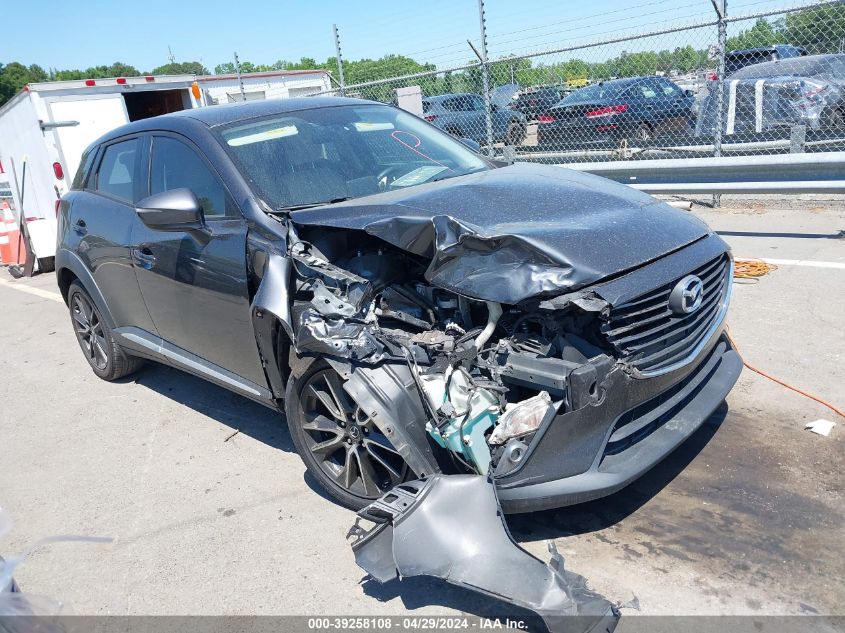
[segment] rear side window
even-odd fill
[[[75,176],[71,185],[72,189],[77,190],[82,189],[88,178],[96,153],[96,148],[90,148],[83,153],[83,154]]]
[[[208,218],[221,217],[228,215],[237,215],[221,181],[210,169],[203,159],[190,147],[181,141],[168,137],[154,137],[151,170],[151,195],[179,188],[188,188],[196,195],[202,205],[204,216]]]
[[[138,157],[139,139],[133,139],[113,144],[106,147],[98,172],[96,190],[129,202],[134,202],[136,163]]]

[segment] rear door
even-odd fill
[[[140,137],[134,136],[117,139],[101,147],[94,160],[96,166],[79,194],[75,195],[70,214],[70,225],[65,238],[67,247],[77,254],[91,273],[118,327],[133,326],[151,332],[155,330],[141,295],[133,267],[130,249],[131,232],[137,217],[134,204],[140,197],[143,174],[144,150]]]
[[[203,205],[205,229],[166,231],[148,227],[138,220],[132,234],[132,252],[141,291],[159,335],[167,342],[258,384],[267,383],[259,358],[250,312],[246,265],[246,223],[219,175],[195,145],[180,135],[161,132],[152,136],[147,195],[184,187],[191,189]]]
[[[641,108],[645,119],[650,125],[655,136],[665,134],[669,125],[670,113],[668,100],[664,97],[662,88],[656,79],[649,78],[641,81],[633,87],[633,91]]]
[[[685,133],[689,131],[693,119],[692,108],[693,98],[689,96],[678,86],[666,78],[660,78],[656,80],[661,102],[661,107],[665,112],[665,126],[668,132],[678,134]]]

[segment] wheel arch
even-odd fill
[[[76,280],[82,286],[94,302],[98,310],[110,328],[114,329],[116,325],[114,318],[102,294],[91,273],[79,257],[75,253],[61,248],[55,255],[55,266],[58,286],[65,302],[67,304],[70,285]]]

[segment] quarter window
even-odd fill
[[[154,137],[150,185],[152,194],[180,188],[188,188],[198,197],[203,209],[203,213],[206,218],[222,217],[226,215],[234,215],[234,209],[229,201],[223,184],[194,150],[184,143],[169,137]]]
[[[132,139],[107,146],[98,171],[96,191],[106,193],[128,202],[135,202],[135,169],[139,146],[138,139]]]

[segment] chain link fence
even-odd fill
[[[607,16],[596,28],[592,41],[575,41],[547,50],[525,52],[534,38],[566,42],[567,24],[540,26],[483,41],[480,49],[468,42],[478,61],[444,69],[431,65],[423,72],[396,77],[379,77],[339,87],[334,93],[399,105],[454,135],[475,142],[486,152],[519,160],[566,162],[832,151],[845,149],[845,2],[833,2],[806,2],[775,10],[749,12],[747,7],[773,4],[760,1],[745,5],[743,14],[730,15],[719,2],[705,3],[685,23],[661,22],[657,8],[649,31],[625,30],[626,17]],[[650,16],[646,7],[641,18]]]

